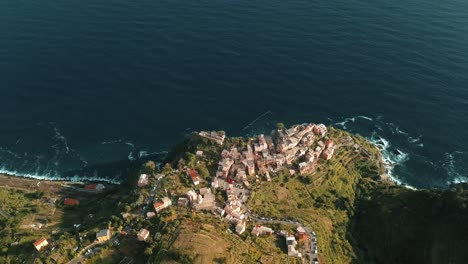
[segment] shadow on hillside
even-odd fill
[[[356,204],[355,214],[348,228],[349,239],[352,243],[354,249],[359,258],[358,263],[461,263],[465,263],[468,258],[468,228],[466,224],[468,220],[468,185],[461,186],[447,190],[440,190],[436,189],[415,191],[409,190],[402,187],[378,187],[366,193],[366,199],[360,199]]]

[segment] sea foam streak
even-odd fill
[[[447,184],[468,183],[468,177],[463,175],[462,174],[462,173],[457,170],[456,161],[457,156],[462,156],[466,153],[459,151],[455,151],[450,153],[445,153],[445,160],[442,165],[442,167],[446,170],[448,175],[451,176],[452,180],[447,182]]]
[[[394,175],[394,169],[396,165],[401,165],[409,159],[409,154],[402,151],[396,148],[399,154],[394,154],[391,150],[392,145],[389,141],[382,137],[377,135],[377,133],[373,133],[373,134],[369,140],[381,151],[382,157],[383,162],[387,170],[388,175],[391,180],[399,185],[403,186],[410,189],[416,190],[416,188],[405,183],[399,179]]]
[[[120,184],[121,180],[98,177],[79,176],[77,175],[65,177],[55,174],[49,174],[41,175],[29,173],[22,173],[15,171],[7,170],[3,168],[0,168],[0,174],[30,178],[41,180],[58,181],[84,182],[96,181],[97,182],[106,182],[112,184]]]

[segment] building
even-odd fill
[[[137,186],[139,187],[143,187],[147,185],[148,183],[148,175],[146,174],[141,174],[138,181]]]
[[[198,198],[198,194],[193,190],[191,190],[187,192],[187,197],[190,202],[195,202]]]
[[[70,206],[74,206],[79,205],[79,200],[71,198],[65,198],[64,201],[64,205]]]
[[[212,131],[210,132],[202,131],[197,134],[200,136],[206,138],[215,142],[218,144],[222,145],[224,141],[225,137],[225,132],[223,131]]]
[[[180,197],[178,200],[178,206],[187,206],[188,204],[188,199],[186,198]]]
[[[148,219],[150,219],[156,216],[156,213],[152,212],[147,212],[147,214],[146,214]]]
[[[154,208],[156,212],[157,213],[158,213],[162,210],[168,207],[172,204],[171,200],[167,197],[163,197],[161,201],[154,203]]]
[[[307,241],[308,237],[307,233],[305,229],[302,227],[300,225],[297,229],[297,233],[296,235],[298,239],[299,242],[303,242]]]
[[[207,188],[201,188],[200,190],[200,194],[198,198],[198,203],[194,203],[194,206],[196,210],[211,210],[214,208],[215,204],[215,198],[211,191],[211,189]]]
[[[96,239],[100,242],[107,241],[109,240],[111,236],[110,235],[110,230],[108,229],[102,229],[104,230],[100,230],[97,234],[96,232]]]
[[[322,158],[326,160],[330,160],[332,157],[334,153],[334,148],[332,147],[330,148],[328,148],[323,151],[321,155],[322,155]]]
[[[236,233],[240,235],[245,231],[246,223],[245,221],[239,221],[237,224],[235,230],[236,228]]]
[[[326,149],[334,147],[334,143],[333,140],[329,139],[326,139],[324,143],[325,143],[325,148],[328,148]]]
[[[87,186],[86,184],[84,188],[88,190],[96,190],[100,191],[105,189],[105,186],[102,184],[88,184]]]
[[[313,129],[314,134],[319,135],[317,136],[324,137],[326,135],[327,131],[327,129],[325,125],[324,124],[321,124],[314,126]]]
[[[271,228],[259,225],[256,225],[252,230],[252,234],[257,236],[258,237],[260,235],[269,235],[273,234],[273,230]]]
[[[137,239],[140,241],[146,241],[146,240],[150,234],[151,233],[147,230],[143,228],[138,232],[137,237]]]
[[[35,242],[33,244],[36,250],[39,251],[43,250],[49,243],[48,242],[46,239],[46,238],[43,237],[41,238]]]
[[[190,169],[188,170],[187,171],[187,175],[191,178],[192,182],[194,185],[198,185],[199,184],[200,176],[196,170],[194,169]]]
[[[300,175],[301,174],[305,174],[310,173],[312,172],[314,168],[314,164],[311,162],[302,162],[298,164],[299,168]]]
[[[297,242],[294,236],[290,236],[288,235],[287,234],[286,239],[288,250],[288,256],[298,257],[302,257],[302,254],[299,252],[298,252],[296,248]]]

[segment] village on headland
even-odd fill
[[[147,263],[162,263],[167,253],[180,262],[192,262],[192,258],[179,252],[184,249],[202,247],[198,245],[191,245],[194,238],[184,241],[185,231],[200,228],[206,233],[214,227],[225,227],[217,231],[220,236],[225,236],[241,245],[257,237],[263,237],[271,242],[281,240],[265,247],[274,247],[265,251],[278,250],[277,254],[251,253],[264,264],[276,258],[299,263],[322,263],[325,256],[319,252],[320,241],[314,226],[292,217],[275,217],[266,214],[261,208],[248,206],[257,203],[262,186],[278,179],[280,174],[285,183],[289,177],[301,177],[307,181],[307,175],[314,174],[316,169],[334,158],[337,149],[343,146],[355,153],[371,156],[363,147],[349,136],[342,136],[337,143],[329,134],[329,129],[323,124],[301,124],[286,128],[281,122],[269,135],[261,134],[253,138],[242,139],[236,138],[228,139],[223,131],[199,132],[191,135],[192,140],[203,142],[175,157],[180,158],[160,167],[150,161],[145,164],[133,183],[118,187],[125,196],[114,190],[115,186],[99,183],[76,184],[68,183],[49,183],[29,179],[29,191],[40,191],[43,195],[32,200],[38,204],[38,212],[20,224],[24,230],[30,229],[28,237],[41,233],[32,244],[37,252],[29,255],[27,259],[33,263],[51,258],[56,263],[90,263],[105,256],[118,260],[122,263],[140,263],[142,259],[133,254],[132,249],[144,247],[144,258]],[[226,246],[232,256],[227,258],[222,250],[215,255],[218,260],[230,263],[233,258],[249,259],[253,256],[231,257],[237,254],[230,246]],[[58,244],[67,237],[73,238],[68,248]],[[15,188],[12,183],[7,184],[7,175],[0,179],[0,185]],[[58,224],[56,209],[62,219],[66,219],[67,226]],[[84,206],[101,206],[106,209],[92,211]],[[86,215],[82,220],[69,215]],[[282,252],[275,243],[286,245]],[[12,241],[10,247],[15,247],[21,241]],[[104,206],[114,206],[112,210]],[[220,238],[210,237],[214,241]],[[202,245],[208,243],[206,239]]]

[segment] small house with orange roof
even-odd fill
[[[41,251],[42,250],[49,244],[47,240],[45,240],[47,239],[43,237],[41,238],[35,242],[33,244],[37,251]]]
[[[71,198],[65,198],[64,201],[64,205],[70,206],[74,206],[79,205],[79,200]]]
[[[200,176],[198,172],[194,169],[189,169],[188,171],[187,169],[187,174],[191,179],[194,185],[198,185],[199,184]]]
[[[157,202],[153,205],[156,212],[157,213],[158,213],[164,209],[168,207],[172,204],[172,202],[169,197],[165,197],[161,199],[163,200]]]

